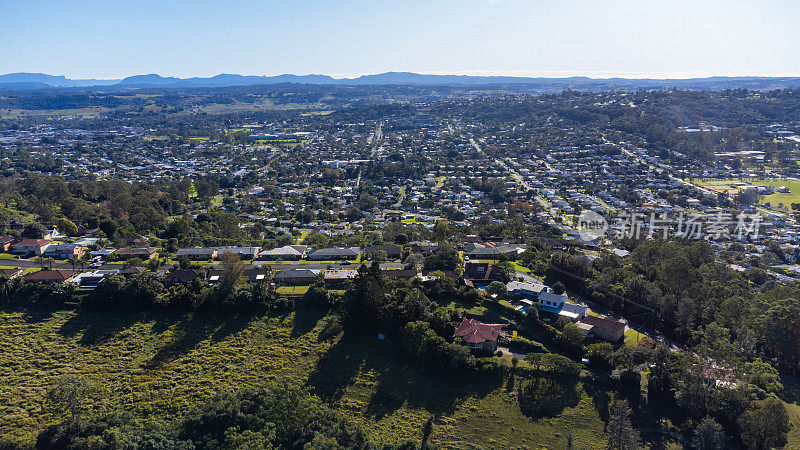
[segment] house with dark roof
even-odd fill
[[[250,282],[262,282],[267,281],[267,269],[261,268],[253,267],[246,269],[243,273],[243,278],[247,279]]]
[[[439,245],[437,242],[423,241],[416,241],[410,243],[411,253],[418,253],[427,256],[431,255],[439,251]]]
[[[54,269],[52,270],[43,270],[32,273],[24,277],[25,282],[52,283],[50,284],[64,283],[70,281],[75,276],[75,272],[71,270],[59,269]]]
[[[312,250],[308,253],[307,258],[309,260],[314,260],[318,261],[327,260],[353,260],[358,258],[359,252],[359,247],[338,247],[336,248],[327,248]]]
[[[490,353],[496,351],[499,337],[503,325],[484,323],[471,318],[464,318],[455,333],[455,337],[460,338],[471,350]]]
[[[418,274],[417,270],[393,269],[388,269],[386,270],[381,270],[381,276],[388,279],[395,280],[400,279],[411,280],[415,278]]]
[[[187,269],[175,268],[165,275],[163,279],[163,282],[165,286],[188,283],[201,277],[203,273],[201,269],[191,268]]]
[[[143,260],[147,260],[153,258],[157,256],[157,249],[154,247],[132,247],[119,249],[114,253],[118,258],[123,259],[139,258]]]
[[[146,272],[148,270],[144,267],[138,266],[131,266],[124,269],[119,272],[122,275],[126,277],[130,277],[134,276],[139,275]]]
[[[597,338],[613,342],[617,342],[623,339],[627,324],[625,322],[610,318],[606,318],[597,316],[587,315],[576,324],[588,335],[597,337]]]
[[[289,269],[277,271],[273,277],[274,283],[289,285],[308,285],[314,282],[317,276],[317,271],[309,269]]]
[[[11,267],[9,268],[0,268],[0,276],[5,276],[11,279],[11,278],[15,278],[19,276],[23,273],[23,269],[19,267]]]
[[[465,266],[464,278],[467,285],[477,287],[482,286],[486,286],[492,282],[501,280],[500,272],[497,267],[489,263],[483,262],[468,262]]]

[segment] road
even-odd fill
[[[264,261],[254,261],[250,263],[256,265],[260,265],[265,268],[269,267],[275,270],[300,269],[311,269],[316,270],[329,268],[338,269],[357,269],[361,263],[321,263],[311,262],[289,261],[277,264]],[[29,259],[21,259],[17,260],[0,260],[0,266],[10,267],[31,268],[41,268],[40,262]],[[385,270],[402,269],[405,266],[401,263],[386,262],[380,264],[380,268]],[[72,270],[72,265],[68,263],[54,262],[51,268],[58,269],[65,269]],[[107,270],[114,269],[120,269],[123,265],[117,264],[104,263],[99,269]],[[220,261],[203,265],[207,266],[220,265]],[[87,263],[83,265],[84,270],[94,270],[89,268]],[[81,269],[81,265],[76,265],[77,270]],[[162,268],[168,268],[171,266],[162,266]],[[365,262],[365,264],[370,264],[370,262]]]
[[[400,195],[398,200],[392,207],[397,209],[401,208],[405,197],[405,188],[401,186],[399,189],[400,189]]]
[[[374,159],[378,151],[382,149],[382,130],[383,122],[379,123],[377,128],[371,139],[370,143],[372,146],[371,154],[370,155],[371,159]]]
[[[470,143],[484,158],[487,156],[486,154],[479,145],[474,139],[475,138],[470,138]]]

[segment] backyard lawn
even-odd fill
[[[277,295],[297,296],[301,296],[305,294],[308,290],[310,286],[279,286],[276,290]]]

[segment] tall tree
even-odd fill
[[[606,429],[608,436],[608,448],[615,450],[627,450],[639,448],[642,446],[639,433],[634,429],[630,419],[631,409],[628,405],[627,401],[615,398],[612,404]]]
[[[721,450],[725,448],[728,440],[723,427],[711,418],[706,416],[700,423],[695,430],[692,442],[692,447],[698,450]]]

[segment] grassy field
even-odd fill
[[[788,207],[793,203],[800,203],[800,180],[786,180],[766,181],[758,183],[775,187],[784,186],[788,187],[790,191],[789,193],[780,193],[776,192],[766,196],[763,199],[764,202],[769,202],[773,205],[777,205],[780,203]]]
[[[793,203],[800,203],[800,180],[786,179],[775,179],[771,180],[748,180],[745,182],[758,186],[771,186],[775,187],[786,186],[790,189],[790,193],[775,193],[762,197],[761,202],[768,202],[775,206],[782,204],[788,207]],[[696,180],[692,182],[696,184],[718,192],[725,192],[730,194],[734,194],[740,190],[729,185],[733,183],[743,181],[740,180],[706,179],[708,180]]]
[[[556,416],[533,419],[521,414],[512,384],[496,377],[443,376],[422,372],[399,357],[393,345],[371,339],[335,337],[325,341],[320,334],[326,319],[320,311],[302,308],[293,314],[283,315],[160,312],[155,314],[121,312],[61,311],[31,316],[20,312],[0,312],[0,435],[17,443],[32,444],[39,430],[61,419],[48,409],[44,397],[58,374],[80,374],[97,388],[83,407],[84,413],[98,414],[124,408],[147,422],[181,417],[191,405],[205,401],[218,391],[258,385],[271,380],[295,380],[308,385],[310,389],[338,410],[362,424],[372,438],[391,444],[420,439],[424,423],[433,416],[432,442],[446,447],[466,447],[465,441],[493,448],[561,446],[569,431],[580,448],[603,447],[603,425],[588,393],[579,382]]]

